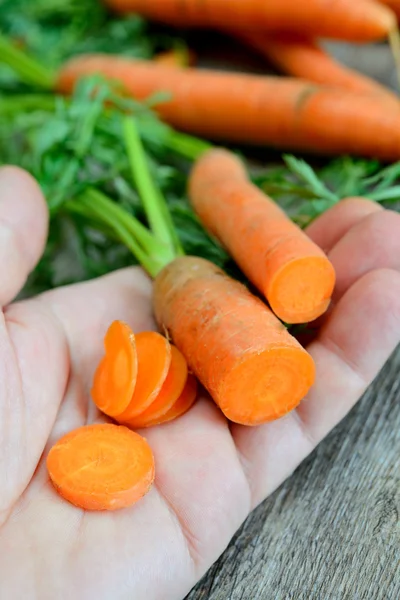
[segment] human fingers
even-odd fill
[[[1,264],[0,305],[3,306],[7,304],[16,296],[23,286],[29,274],[33,269],[41,256],[45,245],[48,227],[48,213],[47,206],[37,183],[28,173],[17,167],[8,166],[0,168],[0,258]]]

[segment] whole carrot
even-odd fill
[[[156,319],[161,329],[167,331],[173,341],[185,356],[190,367],[229,420],[243,424],[255,425],[279,418],[297,406],[314,382],[315,368],[311,356],[305,351],[267,307],[241,284],[233,280],[217,267],[204,259],[192,257],[182,257],[176,259],[160,272],[154,281],[154,304]]]
[[[314,320],[327,310],[335,283],[335,274],[333,266],[319,247],[314,244],[298,226],[294,224],[276,204],[255,186],[249,180],[243,164],[234,154],[224,150],[215,149],[208,152],[199,159],[192,170],[189,182],[189,193],[192,204],[205,227],[221,241],[247,276],[265,296],[275,314],[286,323],[304,323]]]
[[[277,148],[315,152],[327,155],[354,154],[386,160],[398,160],[400,156],[400,108],[389,106],[378,98],[339,89],[319,86],[297,79],[259,76],[206,70],[171,68],[155,64],[150,61],[140,61],[109,55],[87,55],[72,59],[59,73],[57,87],[61,92],[71,92],[79,77],[96,73],[121,81],[127,92],[139,100],[161,90],[171,93],[171,98],[158,105],[158,109],[163,118],[177,128],[216,140],[267,145]]]
[[[231,27],[238,27],[242,30],[297,31],[317,36],[355,41],[368,41],[380,39],[387,36],[396,25],[396,18],[390,9],[370,0],[337,0],[330,2],[323,0],[310,0],[304,1],[292,0],[204,0],[133,0],[105,0],[110,7],[122,13],[134,12],[159,21],[178,26],[186,27],[190,26],[223,27],[228,23]]]
[[[399,102],[399,97],[391,91],[369,77],[365,76],[360,73],[341,64],[321,48],[315,40],[298,35],[280,34],[270,35],[256,33],[236,32],[235,37],[254,49],[284,73],[320,84],[343,88],[351,91],[369,94],[380,95],[391,101]]]

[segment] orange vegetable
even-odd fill
[[[384,38],[396,24],[395,17],[391,10],[371,0],[337,0],[329,3],[325,0],[198,0],[105,0],[110,7],[122,13],[133,12],[141,14],[148,18],[183,27],[193,26],[224,27],[228,22],[230,27],[236,27],[242,30],[260,30],[299,31],[313,35],[353,41],[368,41]]]
[[[126,410],[117,416],[119,422],[125,422],[145,411],[149,407],[159,394],[166,379],[171,363],[171,346],[169,342],[165,337],[158,333],[153,331],[136,333],[136,346],[138,365],[138,370],[135,388],[130,402]]]
[[[382,95],[392,101],[399,102],[398,96],[372,79],[339,63],[319,46],[314,40],[298,35],[278,35],[251,34],[239,32],[235,36],[258,52],[284,73],[320,84],[344,88],[355,92]]]
[[[153,454],[145,439],[125,427],[109,424],[96,424],[79,428],[63,436],[51,449],[47,458],[47,467],[50,478],[57,491],[64,499],[85,510],[114,510],[131,506],[148,492],[153,482],[155,469]]]
[[[171,364],[167,376],[159,393],[155,399],[148,408],[137,416],[130,420],[136,423],[135,427],[144,427],[147,422],[152,421],[161,417],[171,409],[181,394],[185,386],[188,376],[188,370],[186,361],[183,355],[175,346],[171,345]]]
[[[147,428],[166,423],[176,419],[181,416],[189,410],[195,401],[197,392],[197,380],[193,375],[189,374],[184,387],[180,395],[172,406],[165,412],[151,418],[145,418],[145,412],[127,423],[130,427],[137,428]]]
[[[115,416],[123,412],[130,403],[135,385],[137,374],[137,360],[135,340],[134,334],[127,324],[120,321],[116,321],[111,324],[104,339],[105,355],[99,364],[95,374],[93,386],[91,393],[93,399],[99,410],[110,416]]]
[[[222,242],[247,276],[265,296],[275,314],[284,321],[290,323],[304,323],[314,320],[327,310],[335,283],[335,272],[333,266],[319,247],[269,198],[254,185],[249,180],[243,164],[235,155],[225,150],[215,149],[208,152],[199,159],[192,170],[189,183],[189,193],[192,204],[205,227]]]
[[[378,158],[382,160],[400,160],[400,109],[389,107],[380,98],[358,94],[340,89],[321,87],[296,79],[277,77],[269,77],[213,71],[164,67],[149,61],[140,61],[108,55],[94,55],[75,58],[65,66],[59,75],[58,90],[70,93],[79,77],[99,72],[107,77],[121,81],[127,92],[138,99],[143,99],[160,90],[171,93],[171,98],[157,106],[162,117],[177,128],[208,138],[237,142],[267,145],[279,148],[312,151],[327,155],[353,154]]]
[[[166,331],[185,357],[190,368],[207,390],[229,420],[246,425],[255,425],[279,418],[294,408],[307,393],[315,379],[315,367],[311,356],[305,351],[267,307],[241,284],[230,278],[220,269],[208,261],[193,257],[183,257],[175,259],[160,272],[154,281],[154,301],[155,315],[162,331]]]
[[[390,7],[390,9],[394,11],[399,17],[400,15],[400,0],[380,0],[378,1],[382,3]]]

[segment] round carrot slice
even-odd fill
[[[114,510],[131,506],[149,491],[154,479],[154,458],[150,447],[145,439],[125,427],[111,424],[95,424],[76,429],[64,436],[51,448],[47,460],[47,467],[50,478],[57,491],[64,499],[81,508],[88,510]]]
[[[143,412],[148,408],[160,392],[168,373],[171,363],[171,346],[169,342],[165,337],[158,333],[153,331],[139,333],[135,336],[138,367],[136,383],[132,398],[128,406],[124,412],[116,417],[119,422],[123,423]]]
[[[104,339],[105,355],[99,364],[95,374],[91,394],[94,402],[101,411],[109,416],[113,417],[123,412],[129,404],[135,387],[138,366],[135,343],[135,337],[129,326],[121,321],[114,321],[109,328]]]
[[[195,401],[197,393],[197,380],[194,375],[189,374],[183,392],[170,409],[163,415],[145,422],[134,419],[130,420],[127,424],[128,426],[136,428],[140,427],[145,428],[167,423],[181,416],[189,410]],[[141,418],[142,414],[138,417]]]
[[[186,360],[180,351],[176,347],[171,344],[171,364],[167,376],[159,393],[150,406],[143,412],[133,419],[135,423],[135,427],[139,427],[146,426],[147,421],[152,421],[161,417],[169,411],[173,406],[182,393],[188,377],[188,369]]]

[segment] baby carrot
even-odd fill
[[[130,419],[130,423],[134,422],[136,427],[142,427],[148,422],[155,420],[161,417],[170,410],[180,396],[185,386],[188,376],[188,372],[186,360],[180,351],[175,346],[171,345],[171,364],[166,378],[158,395],[148,408],[137,416]],[[117,417],[118,422],[122,422],[120,418]]]
[[[228,73],[177,67],[173,69],[147,61],[140,61],[108,55],[93,55],[77,57],[64,66],[59,75],[58,90],[70,93],[79,77],[101,72],[104,76],[121,81],[127,92],[138,99],[143,99],[160,90],[171,93],[171,98],[157,106],[162,117],[177,128],[215,140],[267,145],[278,148],[312,151],[327,155],[344,154],[353,154],[385,160],[398,160],[400,156],[400,108],[389,106],[379,98],[332,87],[322,87],[297,79],[277,77],[263,77],[247,74]]]
[[[153,482],[155,469],[153,454],[145,439],[125,427],[109,424],[95,424],[79,428],[65,435],[51,448],[47,458],[47,467],[50,478],[58,493],[67,501],[85,510],[114,510],[129,507],[148,492]]]
[[[178,418],[187,412],[191,407],[196,399],[197,389],[197,380],[193,375],[189,374],[185,385],[180,395],[172,406],[164,413],[148,419],[144,418],[144,413],[136,418],[132,419],[127,425],[134,428],[146,428],[151,427],[169,422]]]
[[[238,32],[234,36],[258,52],[284,73],[320,84],[338,87],[361,93],[382,95],[389,100],[399,102],[398,96],[372,79],[339,63],[319,46],[317,42],[309,38],[299,35],[280,34],[272,35],[256,33]]]
[[[166,266],[157,276],[154,283],[154,302],[155,314],[161,330],[167,331],[173,342],[181,350],[193,372],[208,391],[228,419],[246,425],[255,425],[279,418],[297,406],[314,382],[315,368],[312,358],[288,332],[282,324],[264,304],[250,293],[242,284],[230,278],[220,269],[208,261],[193,257],[181,257]]]
[[[230,27],[236,27],[242,30],[299,31],[313,35],[353,41],[369,41],[384,38],[396,24],[395,17],[391,10],[371,0],[338,0],[328,3],[324,0],[202,0],[128,0],[105,0],[110,7],[122,13],[133,12],[141,14],[148,18],[183,27],[195,26],[224,27],[228,22]]]
[[[310,240],[307,236],[276,204],[254,185],[249,180],[243,164],[233,153],[220,149],[213,149],[202,156],[195,164],[189,180],[189,193],[192,204],[205,227],[223,243],[246,275],[266,297],[274,313],[282,320],[289,323],[302,323],[314,320],[327,310],[335,283],[335,272],[333,266],[319,247]]]
[[[99,410],[110,416],[118,415],[126,409],[131,400],[137,377],[137,360],[135,340],[134,334],[127,324],[120,321],[116,321],[111,324],[104,339],[105,355],[101,361],[95,373],[93,386],[91,392],[92,397]]]
[[[149,407],[159,394],[166,379],[171,363],[171,346],[169,342],[165,337],[158,333],[153,331],[148,331],[135,334],[138,365],[138,370],[135,388],[130,402],[126,409],[116,417],[120,423],[125,422],[145,411]]]

